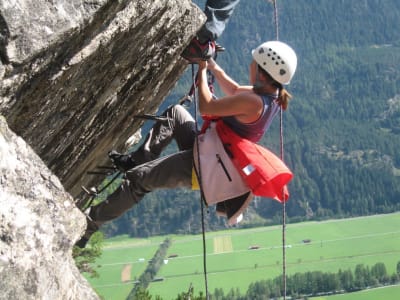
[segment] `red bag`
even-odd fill
[[[292,179],[293,175],[289,168],[277,156],[267,149],[257,144],[238,135],[228,126],[222,120],[218,120],[217,127],[218,134],[225,148],[242,177],[255,195],[276,199],[281,202],[287,201],[289,197],[289,193],[286,185]]]

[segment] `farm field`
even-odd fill
[[[298,272],[316,271],[336,272],[340,269],[354,269],[358,263],[371,266],[378,262],[384,262],[389,275],[395,272],[397,262],[400,261],[400,213],[393,214],[320,222],[307,222],[287,225],[286,236],[286,271],[288,275]],[[237,288],[244,294],[251,282],[273,278],[282,274],[282,230],[280,226],[270,226],[250,229],[235,229],[224,231],[206,233],[206,240],[208,287],[211,293],[216,288],[222,288],[226,294],[232,288]],[[106,241],[103,255],[96,265],[102,265],[98,270],[100,278],[88,280],[96,290],[107,300],[125,299],[133,285],[133,281],[145,270],[148,261],[155,253],[159,245],[166,237],[155,237],[147,239],[130,239],[126,238],[112,239]],[[173,241],[167,255],[171,256],[162,267],[157,275],[165,280],[151,283],[149,290],[152,295],[159,295],[166,299],[174,299],[178,293],[185,291],[192,285],[196,295],[200,291],[204,291],[203,254],[202,235],[192,236],[168,236]]]
[[[398,300],[400,293],[400,286],[398,285],[396,286],[389,286],[367,290],[346,294],[336,295],[321,297],[313,297],[309,299],[313,300],[377,300],[381,299],[390,300]]]
[[[125,299],[131,290],[133,283],[135,277],[139,277],[145,270],[148,262],[157,250],[160,242],[162,242],[163,238],[143,239],[132,239],[125,237],[118,237],[106,241],[103,250],[103,254],[96,264],[102,266],[96,269],[101,276],[97,278],[89,278],[88,280],[100,296],[107,300]]]

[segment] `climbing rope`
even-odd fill
[[[282,191],[284,200],[282,206],[282,266],[283,288],[283,299],[285,300],[286,298],[286,200],[284,191]],[[283,113],[281,108],[280,117],[280,146],[281,160],[284,161],[283,136]]]
[[[198,161],[199,168],[198,173],[200,192],[202,227],[203,251],[203,265],[205,285],[206,299],[209,300],[208,283],[206,252],[205,226],[204,215],[204,196],[202,190],[200,161]],[[286,197],[283,189],[282,191],[283,195],[282,220],[282,254],[283,258],[282,267],[283,289],[283,299],[286,300],[287,283],[286,282]],[[192,64],[192,85],[190,93],[194,98],[195,120],[196,140],[199,132],[198,121],[197,92],[197,80],[195,73],[194,64]],[[277,0],[266,0],[272,3],[274,9],[274,15],[275,37],[278,42],[279,38],[279,26],[278,13]],[[281,108],[280,113],[280,157],[282,161],[284,161],[283,116],[283,111]],[[210,81],[208,83],[211,88],[214,79],[212,76]],[[199,154],[199,144],[196,142],[197,152]],[[200,160],[198,155],[198,160]]]
[[[278,42],[279,38],[279,27],[278,14],[277,1],[275,0],[270,0],[268,1],[272,2],[274,9],[274,16],[275,32],[275,37]]]
[[[202,179],[201,169],[199,144],[197,140],[196,145],[196,149],[198,154],[197,156],[198,164],[198,176],[197,176],[200,189],[200,197],[201,211],[202,229],[203,251],[203,271],[204,275],[205,287],[206,299],[209,300],[208,283],[206,252],[206,247],[205,228],[204,205],[204,197],[201,177]],[[191,92],[193,92],[194,101],[194,106],[196,138],[197,139],[199,134],[198,117],[199,115],[197,101],[197,77],[196,79],[194,64],[192,64],[192,85]]]
[[[283,299],[286,300],[287,289],[286,272],[286,200],[284,190],[282,190],[283,198],[284,200],[282,204],[282,269]],[[277,0],[267,0],[273,4],[274,15],[275,37],[278,42],[279,39],[279,24],[278,13]],[[283,162],[284,160],[284,144],[283,137],[284,139],[283,128],[283,111],[281,108],[280,113],[280,157]]]

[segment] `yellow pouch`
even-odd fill
[[[195,171],[194,166],[192,169],[192,190],[199,190],[200,188],[196,172]]]

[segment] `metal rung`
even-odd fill
[[[142,115],[135,115],[134,117],[150,120],[161,121],[166,121],[171,120],[168,117],[164,116],[160,116],[149,114],[144,114]]]

